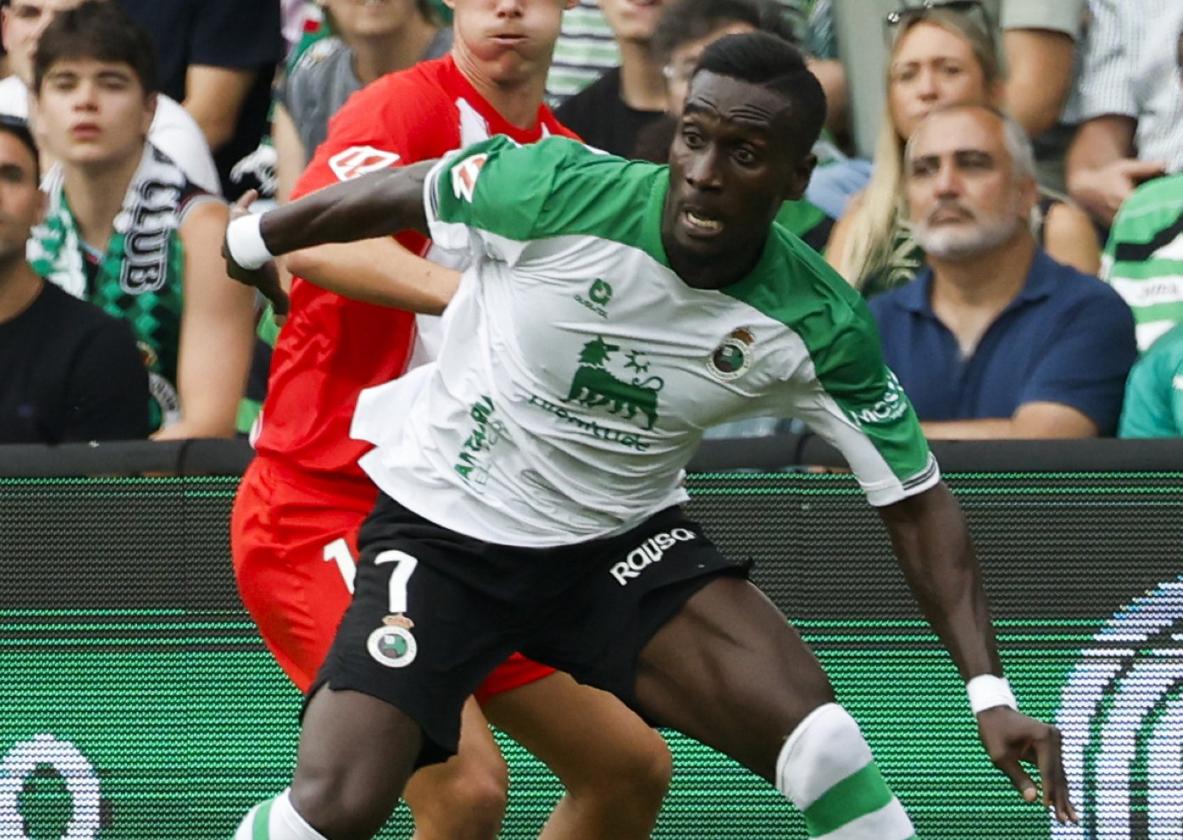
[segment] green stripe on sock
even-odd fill
[[[252,840],[269,840],[269,814],[272,806],[273,800],[269,800],[261,804],[255,815],[252,831]]]
[[[810,837],[825,835],[857,819],[887,806],[894,798],[876,765],[873,761],[836,784],[805,810],[806,827]]]

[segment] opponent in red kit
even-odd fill
[[[350,600],[358,530],[378,492],[356,463],[369,446],[348,437],[352,415],[360,390],[401,376],[415,357],[429,358],[431,322],[407,311],[351,301],[295,277],[290,291],[291,311],[275,347],[268,394],[255,444],[257,456],[241,482],[232,518],[232,553],[241,596],[278,663],[302,691],[310,687]],[[405,795],[416,819],[416,838],[493,838],[500,828],[507,788],[506,768],[486,725],[486,716],[546,762],[568,789],[541,835],[547,839],[649,837],[671,772],[668,751],[661,738],[610,695],[575,683],[570,677],[516,655],[494,672],[466,707],[459,755],[444,764],[428,764],[413,777]],[[454,0],[455,44],[452,55],[383,77],[353,96],[331,121],[329,134],[296,187],[292,197],[375,170],[430,159],[499,133],[526,144],[552,134],[569,134],[542,103],[543,86],[562,11],[575,0]],[[390,240],[312,250],[290,264],[311,277],[313,271],[403,272],[408,307],[438,311],[455,285],[455,274],[404,254]],[[419,233],[405,232],[397,240],[410,251],[445,261]],[[427,272],[442,290],[439,302],[424,299],[429,283],[418,283],[416,273]]]

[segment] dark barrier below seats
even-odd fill
[[[689,481],[692,512],[727,552],[756,560],[754,578],[811,642],[835,683],[840,698],[860,720],[889,780],[914,817],[920,837],[947,840],[1054,838],[1171,838],[1183,836],[1183,442],[964,443],[933,447],[968,515],[992,598],[1005,664],[1025,709],[1059,722],[1082,825],[1053,829],[1046,815],[1021,804],[979,749],[960,682],[944,651],[922,622],[890,555],[884,531],[851,477],[838,472],[768,471],[797,460],[841,464],[809,438],[715,443],[700,453]],[[281,788],[290,775],[299,700],[262,647],[237,598],[227,556],[226,522],[237,478],[250,453],[237,443],[197,442],[0,449],[0,812],[0,839],[65,836],[113,838],[227,838],[246,807]],[[671,734],[676,776],[655,837],[665,840],[805,837],[799,820],[768,787],[711,751]],[[548,773],[504,738],[513,778],[504,838],[535,837],[559,791]],[[407,814],[399,812],[384,837],[409,836]]]

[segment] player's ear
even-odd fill
[[[791,171],[786,181],[785,200],[797,201],[803,197],[810,182],[812,173],[817,163],[817,156],[810,153],[801,157],[798,163]]]

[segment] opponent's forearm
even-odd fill
[[[326,245],[294,252],[285,258],[286,265],[292,273],[318,286],[343,296],[368,303],[434,315],[441,314],[457,288],[459,273],[412,254],[390,236],[356,243]]]
[[[427,233],[427,224],[423,204],[423,183],[435,161],[426,161],[405,167],[373,173],[313,192],[296,201],[269,211],[262,216],[259,229],[268,251],[276,256],[317,245],[364,240],[411,229]]]
[[[902,570],[922,610],[950,653],[964,679],[988,673],[1002,674],[979,564],[975,557],[962,512],[946,486],[942,483],[931,490],[881,510]]]

